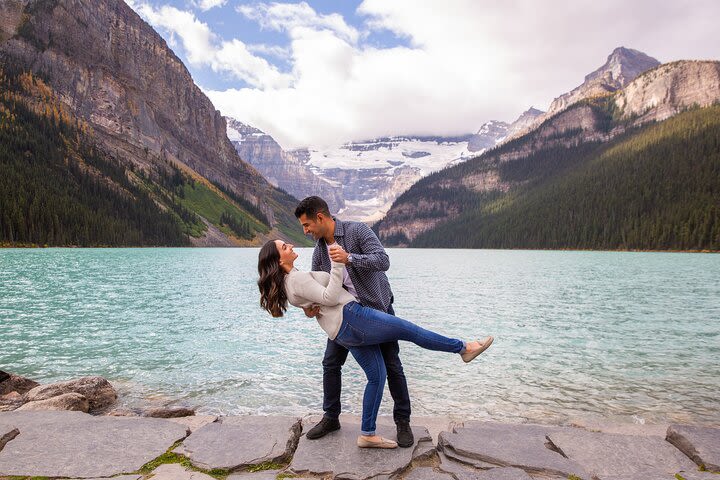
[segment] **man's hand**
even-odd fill
[[[307,317],[312,318],[317,316],[320,310],[320,306],[318,305],[313,305],[315,306],[307,307],[303,307],[304,312]]]
[[[342,247],[338,245],[333,245],[330,249],[329,253],[331,260],[338,263],[347,264],[348,260],[348,253]]]

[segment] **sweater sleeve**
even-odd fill
[[[291,285],[296,295],[313,303],[326,306],[333,306],[339,303],[339,297],[343,290],[343,276],[345,265],[341,263],[332,262],[329,284],[325,287],[319,283],[308,273],[302,276],[298,275],[291,279]]]

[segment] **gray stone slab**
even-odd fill
[[[146,463],[162,454],[177,441],[186,436],[185,427],[161,419],[112,417],[96,417],[80,412],[47,411],[43,412],[16,412],[0,413],[0,423],[17,425],[20,434],[6,445],[0,453],[0,475],[64,477],[107,477],[123,473],[136,471]]]
[[[239,472],[235,474],[228,476],[227,480],[275,480],[279,473],[283,472],[283,470],[262,470],[264,471],[252,472]]]
[[[598,477],[594,477],[594,479],[599,480],[636,480],[640,479],[645,480],[677,480],[677,477],[669,474],[651,470],[649,470],[642,473],[642,476],[638,476],[638,474],[624,475],[620,474],[618,475],[614,475]]]
[[[436,469],[429,467],[421,467],[419,468],[415,468],[411,471],[405,476],[405,480],[455,480],[453,476],[447,473],[442,472]]]
[[[331,433],[320,439],[310,441],[303,435],[288,470],[298,474],[326,475],[332,478],[354,479],[387,478],[405,469],[411,464],[417,445],[413,448],[377,449],[357,448],[357,438],[360,432],[360,424],[343,422],[340,430]],[[424,427],[412,426],[414,436],[421,449],[425,448],[424,443],[431,441],[429,433]],[[378,424],[377,433],[389,439],[396,439],[395,427]]]
[[[440,471],[452,474],[457,480],[473,480],[477,478],[477,475],[480,471],[471,463],[466,462],[461,463],[449,457],[443,452],[438,452],[438,456],[440,460],[438,467]],[[484,466],[477,468],[494,468],[498,466],[485,463]],[[474,459],[468,459],[472,462]],[[477,462],[481,462],[478,459]]]
[[[142,477],[142,475],[118,475],[120,476],[106,477],[85,478],[81,479],[71,479],[74,480],[140,480]]]
[[[587,472],[596,477],[627,475],[634,475],[638,478],[652,478],[657,475],[668,474],[674,475],[677,471],[694,469],[695,465],[681,452],[659,437],[610,434],[590,432],[579,429],[566,429],[552,432],[548,435],[552,443],[569,458],[581,464]]]
[[[218,416],[204,415],[199,415],[197,416],[192,416],[173,418],[169,418],[166,420],[183,425],[187,428],[188,431],[193,432],[208,424],[218,421]]]
[[[437,451],[436,447],[430,439],[425,439],[418,441],[416,441],[413,453],[413,461],[420,462],[432,459],[435,455]]]
[[[467,463],[478,461],[495,466],[516,467],[532,473],[566,476],[575,475],[583,479],[590,478],[581,465],[548,448],[547,436],[551,431],[574,430],[570,428],[541,426],[537,425],[505,424],[490,422],[466,422],[462,428],[455,428],[453,433],[445,432],[440,434],[438,448],[448,456]]]
[[[704,466],[705,469],[712,472],[720,472],[720,428],[716,428],[684,425],[672,425],[668,428],[666,439],[693,460],[696,464]]]
[[[531,476],[528,473],[521,469],[513,467],[499,467],[480,472],[478,476],[478,480],[533,480]]]
[[[208,424],[194,431],[174,452],[187,456],[195,467],[206,469],[220,469],[231,470],[272,461],[277,462],[289,459],[301,434],[301,423],[298,417],[266,416],[244,416],[240,417],[222,417],[216,422]]]
[[[151,480],[215,480],[215,478],[201,472],[187,470],[179,464],[164,464],[153,470]]]
[[[690,471],[686,472],[685,471],[677,473],[685,480],[718,480],[718,474],[716,473],[696,471]],[[672,480],[677,480],[677,476],[673,476]]]
[[[19,434],[19,430],[15,425],[9,424],[0,423],[0,452],[7,443],[13,439]]]

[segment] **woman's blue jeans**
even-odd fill
[[[379,344],[401,340],[412,342],[425,349],[455,353],[462,353],[466,344],[461,340],[446,337],[425,329],[398,317],[362,305],[356,302],[350,302],[343,308],[343,320],[338,334],[334,340],[348,349],[366,374],[368,382],[365,389],[363,400],[362,435],[375,435],[376,420],[382,398],[386,375],[386,370]]]

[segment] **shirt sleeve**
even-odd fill
[[[295,275],[290,279],[291,283],[291,287],[296,295],[313,303],[325,306],[333,306],[338,304],[340,294],[345,291],[343,288],[343,275],[345,267],[344,264],[333,262],[331,270],[329,283],[326,287],[316,281],[309,272],[304,272],[299,275]]]
[[[378,271],[387,271],[390,266],[389,257],[376,235],[370,227],[363,223],[359,223],[357,227],[357,232],[360,252],[349,252],[352,256],[352,265],[357,268]]]

